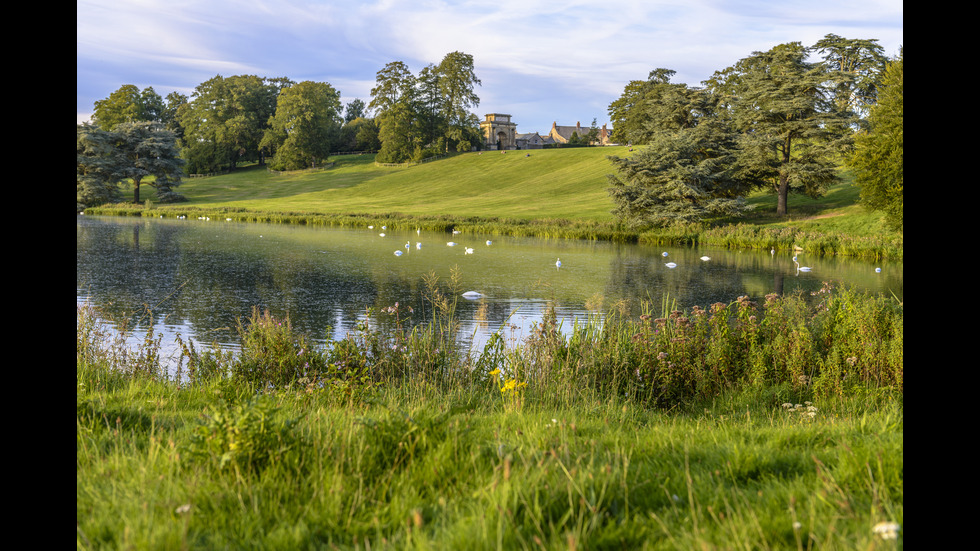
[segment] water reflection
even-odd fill
[[[340,338],[364,319],[367,308],[382,309],[397,303],[413,308],[413,322],[431,320],[431,305],[424,300],[426,282],[436,277],[443,292],[456,274],[460,292],[474,290],[485,296],[477,300],[458,299],[457,310],[463,323],[459,338],[480,343],[501,327],[513,338],[525,337],[547,308],[554,305],[566,328],[592,311],[604,312],[615,304],[637,316],[644,300],[658,310],[665,296],[679,308],[731,302],[743,294],[759,300],[767,293],[813,292],[826,281],[842,282],[864,290],[903,297],[902,263],[799,256],[802,263],[814,267],[811,272],[796,272],[791,253],[771,255],[767,252],[687,248],[660,248],[600,242],[494,237],[492,245],[485,245],[487,236],[388,230],[383,238],[375,231],[209,221],[78,216],[77,227],[77,303],[90,302],[118,319],[128,317],[136,324],[149,308],[157,326],[153,329],[168,336],[178,333],[199,343],[219,342],[228,349],[237,346],[236,323],[257,307],[278,316],[289,316],[295,328],[317,339]],[[666,268],[665,262],[676,262],[677,268]]]

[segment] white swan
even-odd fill
[[[464,253],[465,254],[473,254],[473,248],[465,248]]]
[[[707,256],[703,256],[699,258],[703,261],[709,261],[710,259],[711,258]]]
[[[456,243],[451,241],[449,242],[447,242],[447,246],[449,246],[451,247],[456,245]]]
[[[396,250],[395,252],[394,250],[394,255],[396,256],[400,256],[404,253],[400,250]]]
[[[420,250],[422,245],[421,242],[416,242],[416,249]]]
[[[562,264],[559,257],[555,264],[557,269],[560,269],[562,265]]]
[[[669,268],[674,268],[678,265],[677,264],[673,262],[669,262],[664,265],[668,267]]]
[[[491,240],[487,240],[486,243],[487,247],[488,246],[492,245],[492,241]]]
[[[794,263],[795,263],[797,267],[797,271],[799,271],[808,272],[812,270],[812,268],[808,266],[800,266],[798,262],[794,258]]]
[[[467,291],[462,294],[463,297],[469,299],[477,299],[485,296],[480,293],[475,291]]]

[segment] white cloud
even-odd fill
[[[476,90],[482,100],[477,112],[511,111],[523,131],[547,130],[551,123],[606,117],[605,109],[630,80],[645,79],[649,71],[660,66],[678,71],[674,81],[695,85],[752,52],[795,40],[809,45],[830,32],[851,38],[879,38],[888,55],[894,55],[902,41],[902,2],[898,0],[784,0],[779,2],[717,0],[596,2],[592,0],[372,0],[264,0],[244,2],[225,0],[78,0],[77,9],[78,113],[90,111],[94,101],[108,96],[122,85],[153,86],[162,96],[174,90],[190,90],[213,75],[252,74],[331,82],[347,101],[357,96],[367,101],[377,71],[390,61],[404,61],[414,72],[456,50],[472,55],[482,86]]]

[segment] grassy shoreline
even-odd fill
[[[229,174],[189,179],[179,189],[190,201],[178,204],[152,204],[146,205],[116,204],[86,209],[85,213],[106,215],[230,219],[237,221],[347,227],[383,225],[393,228],[450,231],[454,229],[482,234],[617,241],[656,245],[701,245],[740,249],[750,248],[781,251],[801,249],[809,253],[898,260],[903,258],[903,235],[884,230],[879,216],[865,212],[857,205],[858,189],[847,181],[817,200],[794,196],[790,201],[791,218],[774,218],[774,197],[759,192],[748,199],[756,212],[746,221],[722,221],[657,230],[631,230],[616,223],[608,212],[613,208],[606,192],[605,175],[612,171],[605,156],[612,154],[624,155],[623,148],[583,148],[577,149],[532,151],[529,158],[516,151],[511,155],[468,153],[411,168],[375,167],[372,156],[339,156],[331,168],[316,172],[272,173],[260,167],[248,167]]]
[[[211,549],[219,548],[362,549],[691,549],[698,548],[807,549],[901,549],[903,536],[888,529],[903,522],[903,404],[902,305],[886,299],[829,288],[815,304],[798,297],[768,297],[764,305],[745,300],[687,311],[653,311],[636,321],[609,316],[603,324],[584,323],[564,339],[546,319],[527,340],[508,350],[493,340],[474,358],[461,352],[447,338],[455,321],[451,290],[432,280],[427,291],[434,311],[431,323],[403,328],[397,307],[376,313],[379,323],[318,349],[287,322],[256,311],[238,325],[243,351],[237,356],[185,347],[186,370],[178,380],[160,371],[158,340],[148,333],[140,350],[122,352],[93,309],[79,307],[77,322],[76,514],[78,548]]]

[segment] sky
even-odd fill
[[[215,76],[252,75],[327,82],[340,92],[344,106],[356,97],[369,104],[377,72],[390,62],[403,61],[414,74],[456,50],[473,56],[480,105],[470,108],[481,121],[487,113],[511,114],[519,133],[547,133],[553,125],[609,125],[608,105],[621,96],[630,80],[645,80],[652,69],[665,68],[677,71],[671,81],[694,86],[745,57],[783,43],[799,42],[808,47],[829,33],[852,39],[877,39],[887,57],[895,57],[903,43],[903,0],[617,0],[77,0],[77,122],[89,120],[95,103],[127,84],[153,88],[162,98],[175,91],[192,98],[195,87]]]

